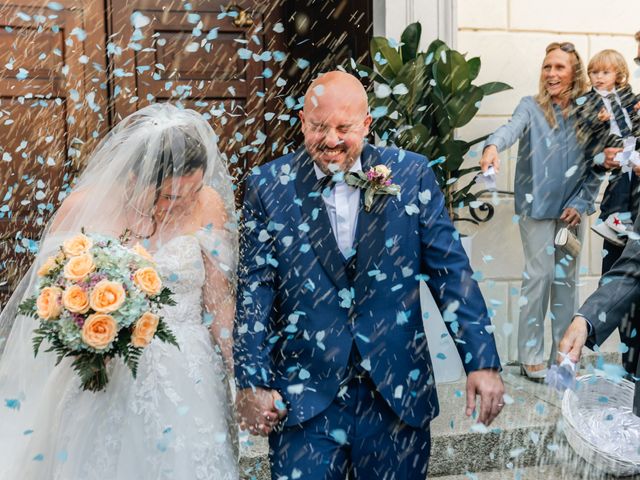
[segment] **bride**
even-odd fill
[[[50,222],[41,242],[39,255],[0,317],[0,479],[219,479],[238,479],[236,426],[233,419],[229,385],[232,369],[232,337],[237,240],[232,184],[225,163],[216,146],[216,135],[202,116],[191,110],[182,110],[166,103],[144,108],[121,121],[98,146],[74,188]],[[84,391],[68,357],[55,367],[55,355],[42,352],[34,359],[31,340],[36,321],[16,313],[19,302],[33,294],[39,268],[65,239],[81,231],[119,237],[127,230],[131,245],[138,242],[152,254],[165,283],[174,293],[175,306],[165,306],[162,315],[177,339],[180,348],[155,340],[142,354],[136,380],[121,360],[109,361],[109,382],[105,390],[95,393]]]

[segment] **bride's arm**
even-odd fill
[[[203,291],[203,297],[205,321],[210,322],[210,330],[216,344],[219,347],[227,372],[233,376],[233,325],[235,314],[235,298],[234,283],[228,272],[224,272],[225,265],[230,271],[231,275],[235,274],[233,267],[225,264],[226,260],[222,250],[235,247],[224,243],[225,239],[212,235],[206,231],[223,231],[228,220],[222,200],[214,190],[207,189],[202,192],[203,220],[203,230],[201,234],[201,242],[206,275]]]

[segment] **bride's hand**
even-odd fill
[[[274,391],[259,387],[255,389],[247,388],[238,391],[236,398],[236,407],[239,426],[243,430],[247,430],[253,435],[267,436],[277,425],[280,421],[282,417],[280,412],[276,406],[277,402],[276,398],[283,399],[275,392],[278,397],[274,397]]]

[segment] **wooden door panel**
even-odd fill
[[[239,180],[249,167],[266,159],[265,138],[270,127],[265,119],[265,92],[272,88],[278,73],[278,64],[267,55],[260,57],[266,44],[279,46],[271,38],[272,30],[264,28],[267,24],[271,27],[275,21],[270,16],[279,18],[277,9],[259,10],[260,1],[238,3],[252,10],[254,25],[249,27],[235,25],[232,17],[220,12],[229,2],[191,2],[192,9],[186,11],[182,3],[142,0],[113,0],[113,11],[126,12],[113,17],[114,40],[123,50],[122,56],[112,56],[114,67],[132,75],[121,75],[113,80],[120,94],[115,100],[116,118],[120,118],[154,101],[173,101],[192,108],[206,115],[220,139],[219,146],[230,162],[230,170]],[[136,30],[127,19],[132,15],[142,18],[141,27]],[[133,40],[137,45],[135,49],[124,50]],[[272,75],[262,75],[267,67]]]
[[[104,9],[101,1],[87,0],[66,0],[57,2],[62,8],[58,11],[46,7],[49,2],[16,0],[0,9],[0,20],[4,26],[0,31],[0,183],[0,292],[0,304],[4,303],[7,294],[32,261],[42,229],[61,200],[76,172],[107,126],[104,48]]]

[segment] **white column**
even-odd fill
[[[421,49],[425,49],[434,39],[439,38],[455,49],[457,26],[457,0],[373,0],[374,35],[390,37],[399,40],[402,32],[407,25],[416,21],[420,22],[422,26],[422,34]]]

